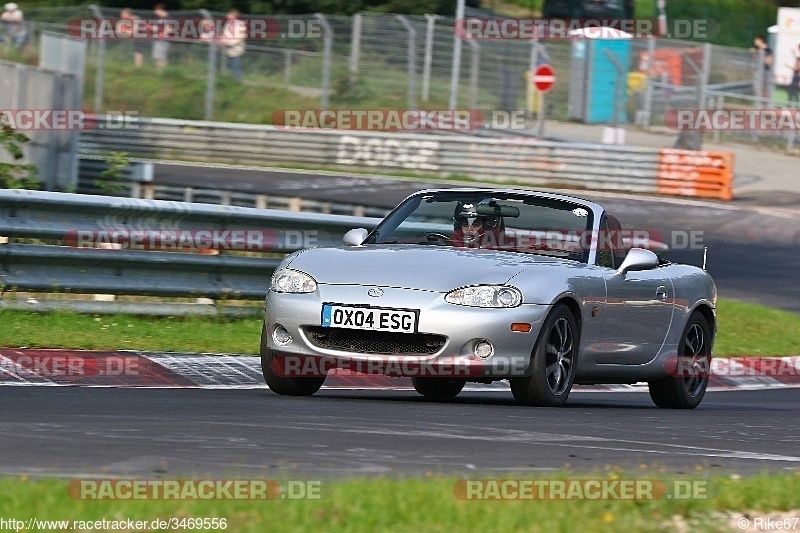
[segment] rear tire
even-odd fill
[[[428,378],[412,377],[412,383],[416,391],[423,396],[433,399],[448,399],[456,397],[461,391],[466,383],[466,379],[442,378]]]
[[[540,334],[531,356],[531,375],[509,379],[513,396],[520,404],[534,406],[561,406],[566,402],[575,379],[575,369],[580,337],[575,318],[570,309],[565,304],[558,304],[553,309],[543,324]]]
[[[683,409],[693,409],[699,405],[703,398],[709,381],[708,372],[710,368],[711,348],[713,340],[709,325],[705,317],[699,312],[695,311],[691,316],[683,333],[682,339],[678,354],[679,359],[684,357],[692,359],[678,362],[677,367],[679,374],[688,373],[689,375],[672,376],[656,381],[648,383],[651,398],[655,405],[662,408]]]
[[[271,390],[276,393],[281,395],[300,396],[310,396],[316,393],[324,383],[326,376],[318,377],[291,377],[281,376],[273,352],[267,347],[268,337],[268,333],[265,325],[262,326],[261,343],[261,360],[262,372],[266,383]]]

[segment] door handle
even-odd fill
[[[662,301],[667,299],[667,291],[665,286],[659,286],[657,289],[656,293],[656,297],[658,300],[662,300]]]

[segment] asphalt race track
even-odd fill
[[[691,232],[702,232],[699,243],[708,247],[708,269],[716,281],[720,296],[747,300],[800,313],[800,286],[797,282],[800,265],[798,254],[800,247],[800,200],[787,193],[778,198],[774,196],[748,198],[733,202],[701,202],[680,198],[662,198],[627,197],[582,191],[575,194],[602,204],[619,218],[624,229],[640,229],[662,234],[667,242],[677,248]],[[423,188],[445,187],[447,183],[391,179],[365,176],[324,175],[319,173],[287,170],[199,167],[169,164],[155,166],[155,183],[197,187],[226,188],[282,196],[299,196],[303,198],[392,208],[410,193]],[[702,249],[673,252],[672,260],[702,265]],[[777,207],[759,207],[759,203],[767,203]],[[356,201],[352,191],[358,191]]]
[[[749,473],[800,469],[797,421],[800,417],[799,389],[710,392],[699,408],[692,411],[656,409],[645,392],[573,393],[565,408],[532,408],[515,405],[509,392],[467,392],[446,403],[428,402],[412,391],[361,391],[323,390],[311,398],[280,397],[264,389],[160,389],[0,386],[0,441],[3,451],[0,475],[39,475],[72,477],[88,475],[162,477],[215,475],[249,477],[307,476],[312,479],[347,476],[440,473],[470,474],[519,472],[528,475],[566,467],[577,472],[593,472],[612,465],[650,471],[663,467],[666,472],[704,475],[719,472]]]
[[[646,391],[613,392],[573,391],[566,407],[551,409],[516,406],[509,390],[470,388],[450,402],[430,402],[410,390],[324,389],[312,398],[281,397],[264,388],[131,388],[44,385],[7,384],[0,387],[0,442],[3,452],[0,475],[79,477],[89,475],[159,477],[192,476],[271,477],[290,476],[325,477],[443,473],[472,475],[546,472],[565,468],[579,472],[601,471],[614,466],[639,470],[703,475],[718,472],[800,471],[800,388],[711,391],[696,411],[666,410],[654,407]],[[671,232],[701,231],[702,244],[709,247],[708,266],[722,296],[745,299],[800,312],[800,288],[797,283],[800,213],[792,203],[770,208],[751,202],[715,203],[679,199],[646,199],[586,192],[585,197],[599,201],[620,218],[624,228],[656,230],[669,237]],[[360,204],[390,207],[415,190],[443,184],[363,177],[325,176],[311,173],[156,165],[156,184],[234,188],[254,192],[352,203],[355,189]],[[700,265],[701,250],[676,251],[674,258]]]

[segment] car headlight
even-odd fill
[[[309,275],[300,271],[288,269],[280,269],[274,273],[271,279],[270,290],[281,293],[310,293],[315,291],[317,287],[316,281]]]
[[[445,301],[452,304],[475,307],[496,308],[507,308],[519,306],[522,302],[522,295],[519,289],[515,287],[502,285],[484,285],[459,288],[449,292],[445,297]]]

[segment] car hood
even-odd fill
[[[510,252],[483,250],[469,250],[431,245],[369,245],[357,247],[308,249],[297,256],[286,266],[308,273],[320,284],[337,284],[374,285],[445,292],[461,286],[476,284],[503,284],[519,273],[537,264],[563,263],[561,259],[543,256],[526,255]]]

